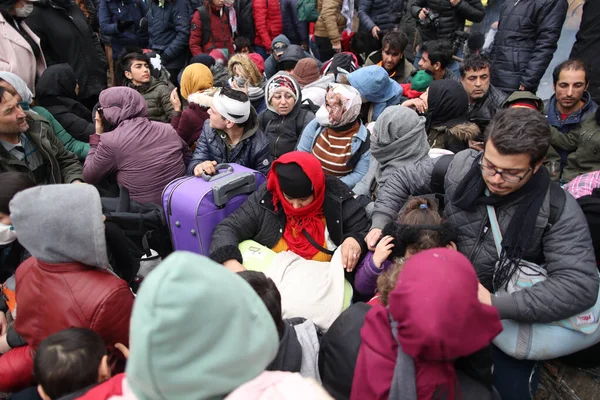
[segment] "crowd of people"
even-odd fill
[[[594,364],[600,355],[600,310],[598,261],[600,256],[600,81],[597,56],[599,1],[585,0],[581,27],[570,57],[552,70],[553,96],[544,100],[535,94],[553,56],[567,12],[567,0],[279,0],[0,0],[0,387],[0,398],[25,399],[447,399],[531,399],[537,392],[541,361],[554,358]],[[216,226],[204,255],[174,250],[168,235],[157,236],[165,219],[163,190],[177,178],[207,179],[228,162],[262,173],[266,181]],[[569,330],[559,347],[544,331]],[[116,213],[139,219],[126,226]],[[131,233],[146,229],[140,242]]]

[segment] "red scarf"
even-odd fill
[[[320,251],[308,241],[302,232],[304,229],[321,246],[325,240],[325,227],[322,220],[323,216],[323,205],[325,194],[325,175],[318,159],[310,153],[296,151],[287,153],[280,157],[273,163],[267,178],[267,188],[272,194],[274,208],[276,213],[280,204],[283,208],[286,216],[286,224],[283,236],[290,250],[306,259],[311,259]],[[277,165],[291,163],[296,162],[312,182],[315,198],[313,202],[307,206],[296,209],[286,200],[281,190],[276,170]]]

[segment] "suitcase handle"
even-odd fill
[[[216,174],[211,176],[212,175],[209,175],[204,172],[202,174],[202,178],[207,182],[211,182],[218,179],[222,178],[233,173],[234,169],[233,168],[230,164],[224,163],[222,163],[215,166]],[[220,173],[219,170],[227,170],[223,173]]]

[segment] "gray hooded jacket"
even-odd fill
[[[516,321],[544,323],[563,319],[577,314],[593,306],[597,298],[599,285],[598,274],[589,229],[585,218],[575,199],[567,193],[565,207],[554,225],[548,225],[550,199],[547,193],[539,213],[531,244],[522,259],[545,265],[549,278],[529,289],[513,293],[492,296],[492,304],[498,309],[501,319],[511,319]],[[487,215],[486,206],[482,205],[471,211],[462,210],[452,204],[451,200],[458,185],[471,167],[479,152],[466,150],[455,155],[445,176],[445,213],[448,220],[458,231],[457,245],[460,252],[468,256],[475,267],[479,280],[488,290],[492,290],[492,281],[495,264],[498,258]],[[375,204],[372,228],[382,229],[387,223],[396,219],[399,211],[410,195],[416,196],[431,193],[431,178],[435,160],[425,158],[416,164],[398,169],[381,190]],[[510,204],[495,207],[501,230],[505,232],[518,204],[518,200]]]

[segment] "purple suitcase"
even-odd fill
[[[249,194],[257,190],[266,179],[261,173],[237,164],[218,164],[218,172],[215,176],[193,177],[188,176],[177,179],[170,183],[163,191],[163,205],[170,231],[173,244],[175,250],[184,250],[208,256],[213,232],[216,225],[233,212],[248,198]]]

